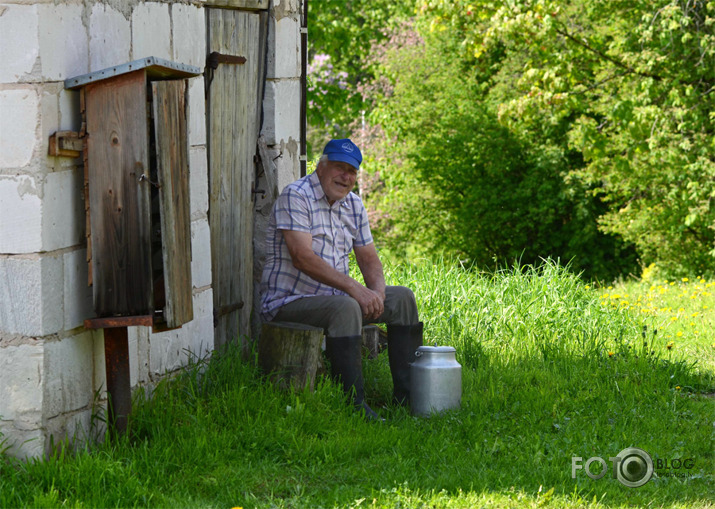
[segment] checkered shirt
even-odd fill
[[[281,230],[289,230],[312,233],[312,250],[330,265],[343,274],[349,274],[349,254],[354,246],[364,246],[373,242],[366,211],[360,198],[351,192],[342,200],[330,206],[315,172],[287,186],[275,202],[267,230],[267,255],[261,282],[261,315],[266,320],[273,319],[281,306],[301,298],[320,295],[346,295],[343,291],[318,282],[294,267]]]

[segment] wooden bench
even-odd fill
[[[259,366],[268,377],[281,388],[286,389],[302,390],[307,387],[312,391],[314,386],[316,374],[323,372],[322,352],[324,348],[324,336],[323,329],[302,324],[286,322],[269,322],[263,324],[258,348],[258,358]],[[362,328],[363,350],[369,359],[376,359],[386,340],[384,335],[376,325],[369,325]]]

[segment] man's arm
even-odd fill
[[[312,247],[312,237],[311,233],[291,230],[281,230],[291,257],[294,267],[317,281],[345,292],[359,303],[365,318],[369,320],[376,319],[384,312],[384,277],[380,293],[362,285],[352,278],[338,271],[313,252]],[[374,281],[368,281],[365,275],[368,286]],[[362,264],[358,261],[359,267],[363,270]],[[382,269],[380,265],[380,274]]]
[[[385,296],[385,287],[386,287],[383,269],[374,242],[364,246],[354,247],[354,251],[357,263],[364,278],[367,287],[380,295],[384,302]]]

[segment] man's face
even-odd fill
[[[320,181],[323,190],[327,197],[330,204],[343,199],[354,187],[356,180],[358,170],[348,163],[339,161],[322,161],[317,167],[316,172]]]

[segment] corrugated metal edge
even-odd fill
[[[111,67],[65,80],[64,85],[66,89],[75,89],[91,83],[130,72],[142,69],[146,69],[150,77],[169,78],[185,78],[200,75],[203,71],[198,67],[174,62],[152,56],[140,59],[127,63]]]

